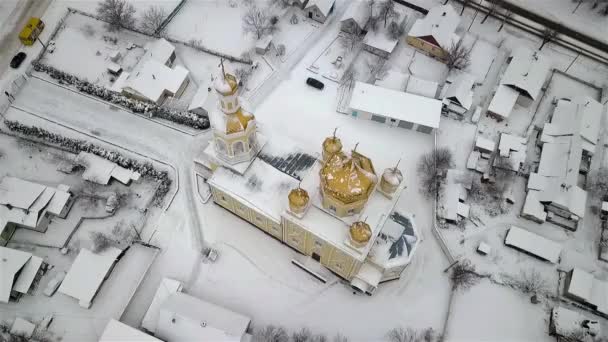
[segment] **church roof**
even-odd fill
[[[368,197],[376,182],[377,178],[372,163],[370,159],[354,151],[351,156],[347,156],[345,153],[341,152],[335,154],[327,160],[320,171],[321,182],[324,192],[345,203],[352,203]]]
[[[215,129],[222,132],[226,134],[232,134],[242,132],[246,130],[249,125],[249,123],[255,119],[254,115],[250,113],[246,112],[239,108],[235,113],[231,114],[226,114],[218,110],[212,112],[211,122],[214,128]]]

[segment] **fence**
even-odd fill
[[[19,92],[23,87],[27,81],[27,77],[23,75],[19,75],[12,81],[8,85],[4,90],[6,93],[2,95],[0,102],[0,116],[4,116],[5,113],[11,105],[12,102]]]
[[[163,21],[156,31],[155,32],[156,36],[157,35],[164,31],[167,26],[171,21],[178,13],[185,4],[187,0],[181,0],[180,2],[173,10]]]

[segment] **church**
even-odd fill
[[[245,111],[240,105],[238,81],[235,76],[225,72],[223,64],[221,74],[213,81],[218,97],[218,106],[210,115],[213,134],[210,143],[194,160],[195,171],[206,180],[211,189],[213,201],[299,253],[300,257],[291,261],[323,282],[327,270],[349,282],[354,289],[372,295],[381,282],[398,279],[410,263],[420,240],[412,214],[398,212],[394,207],[406,185],[398,164],[386,167],[379,176],[371,158],[363,153],[357,143],[349,149],[345,147],[335,131],[320,144],[320,151],[307,151],[277,132],[260,132],[254,115]]]

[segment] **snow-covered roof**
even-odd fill
[[[272,35],[268,35],[264,37],[256,42],[255,47],[258,49],[267,49],[272,41],[273,37]]]
[[[552,317],[551,322],[557,336],[569,337],[571,333],[580,329],[583,321],[588,320],[586,316],[576,311],[568,309],[562,306],[558,306],[553,308],[551,313]]]
[[[511,246],[531,254],[552,263],[558,263],[562,248],[561,244],[519,227],[511,226],[505,239],[505,245]]]
[[[584,304],[590,305],[600,312],[608,315],[608,281],[598,279],[588,272],[578,268],[574,268],[571,273],[570,281],[566,290],[565,288],[566,293],[573,296],[576,300],[580,301]]]
[[[460,22],[460,17],[451,5],[447,4],[448,5],[439,6],[431,8],[425,18],[419,19],[413,25],[408,34],[408,36],[420,38],[426,37],[430,37],[437,43],[436,45],[444,49],[449,49],[454,39],[455,32]]]
[[[452,82],[449,86],[444,98],[446,98],[452,101],[457,103],[461,106],[467,110],[471,108],[473,100],[473,87],[475,82],[475,78],[473,76],[466,73],[460,73]]]
[[[374,31],[370,29],[366,34],[363,40],[364,44],[371,47],[388,53],[388,54],[392,53],[398,43],[399,39],[393,39],[385,32],[381,30]]]
[[[410,94],[380,87],[360,82],[356,82],[349,105],[352,110],[358,110],[391,118],[405,121],[434,128],[438,128],[441,115],[442,104],[441,101],[417,95]]]
[[[99,184],[105,185],[109,183],[110,179],[113,178],[124,184],[128,184],[130,180],[138,178],[138,173],[124,168],[104,158],[88,152],[80,152],[75,160],[76,163],[85,167],[85,170],[82,175],[83,179]]]
[[[251,319],[245,316],[208,302],[202,300],[181,292],[176,292],[170,296],[164,302],[161,307],[157,329],[156,336],[166,341],[240,341],[249,326]]]
[[[170,68],[163,64],[153,59],[148,59],[139,63],[135,70],[132,71],[125,81],[123,90],[134,92],[148,99],[153,102],[158,102],[166,91],[171,95],[175,95],[187,79],[189,71],[183,67],[178,65],[173,68]]]
[[[526,195],[525,201],[522,210],[522,216],[526,217],[531,218],[536,221],[544,222],[546,220],[547,214],[545,211],[544,206],[539,200],[539,191],[535,190],[529,189]]]
[[[410,76],[409,80],[407,85],[406,92],[411,94],[423,96],[430,98],[435,98],[437,92],[438,86],[437,82],[422,79],[412,76]]]
[[[399,71],[394,69],[389,69],[386,73],[383,78],[375,81],[375,85],[381,87],[398,91],[405,91],[406,83],[408,82],[410,75]]]
[[[13,286],[13,290],[20,293],[26,294],[29,290],[42,264],[43,260],[42,258],[33,255],[32,254],[30,258],[25,265],[21,270],[18,277]]]
[[[209,91],[208,87],[200,86],[195,94],[188,108],[189,112],[190,111],[201,108],[208,112],[210,112],[217,107],[217,93],[213,91]]]
[[[101,285],[122,251],[114,247],[110,247],[100,253],[94,253],[85,248],[82,248],[70,268],[58,291],[79,300],[80,305],[84,307],[89,307],[94,297]]]
[[[24,180],[19,178],[6,176],[0,183],[0,205],[9,205],[15,208],[27,210],[32,206],[38,197],[42,194],[46,187],[42,185]]]
[[[582,148],[594,154],[595,146],[598,142],[601,123],[601,117],[603,110],[603,106],[598,102],[586,96],[578,96],[571,101],[559,100],[552,117],[551,122],[544,125],[541,137],[541,142],[553,142],[560,139],[565,136],[579,135],[583,138],[582,143]]]
[[[331,9],[335,2],[335,0],[310,0],[304,9],[308,9],[314,6],[316,6],[323,15],[326,16],[328,15]]]
[[[418,245],[420,239],[413,216],[414,215],[401,213],[397,211],[393,211],[385,222],[380,232],[379,237],[375,240],[374,245],[369,254],[370,260],[386,269],[397,266],[409,263]]]
[[[103,332],[98,342],[125,342],[129,341],[146,342],[160,342],[162,341],[143,332],[125,324],[118,321],[114,319],[110,319]]]
[[[175,51],[175,47],[169,42],[165,38],[161,38],[154,41],[147,43],[144,47],[146,52],[143,58],[149,58],[154,60],[163,64],[170,60],[171,57]]]
[[[502,132],[500,135],[500,139],[498,148],[499,156],[494,161],[494,165],[514,171],[518,171],[521,165],[525,162],[526,156],[526,151],[527,147],[525,138]]]
[[[360,268],[358,272],[351,281],[351,285],[366,292],[371,293],[373,290],[373,288],[376,288],[383,276],[382,272],[375,266],[369,262],[365,262]]]
[[[160,308],[163,302],[170,296],[174,293],[181,291],[182,287],[181,282],[166,277],[162,278],[160,284],[148,309],[145,314],[141,324],[142,328],[143,328],[152,333],[155,333],[156,331],[160,313]]]
[[[12,326],[10,332],[12,335],[16,335],[23,336],[28,339],[32,336],[36,327],[36,325],[20,317],[16,317],[15,321],[14,321]]]
[[[454,169],[450,169],[447,171],[444,190],[439,196],[438,211],[438,216],[447,220],[455,221],[458,219],[459,211],[459,203],[466,200],[468,196],[468,192],[467,189],[470,189],[472,180],[468,172]]]
[[[29,253],[10,248],[0,246],[0,274],[3,276],[0,276],[0,302],[5,303],[9,303],[10,295],[15,280],[15,276],[27,263],[30,259],[32,255]]]
[[[488,138],[478,135],[475,140],[475,149],[479,150],[483,152],[487,152],[490,153],[494,151],[495,146],[495,142],[492,140]]]
[[[488,111],[507,119],[510,115],[517,101],[519,94],[516,90],[507,86],[503,85],[499,85],[497,91],[492,99],[488,109]]]
[[[537,51],[530,50],[524,47],[519,47],[513,52],[511,61],[501,79],[501,84],[512,87],[523,93],[531,99],[536,100],[551,68],[551,61]]]
[[[365,1],[351,1],[349,5],[341,18],[341,22],[351,19],[358,25],[360,29],[364,28],[369,18],[369,7]]]

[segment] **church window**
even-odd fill
[[[216,142],[218,152],[225,154],[227,153],[227,147],[224,141],[219,139],[217,139]]]
[[[244,148],[244,144],[242,141],[238,141],[233,144],[233,150],[235,155],[241,154],[245,152]]]
[[[220,101],[221,108],[224,109],[225,108],[225,104],[224,101]]]
[[[227,107],[228,110],[232,110],[233,109],[233,105],[232,102],[228,102]]]

